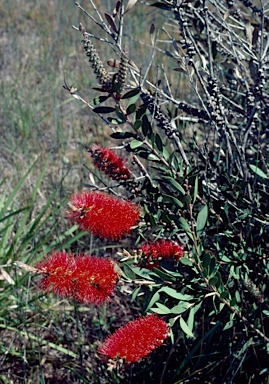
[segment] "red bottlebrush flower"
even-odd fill
[[[183,250],[183,246],[178,244],[177,242],[170,240],[159,240],[152,244],[145,244],[139,249],[142,253],[142,256],[146,257],[150,262],[154,259],[161,259],[163,258],[168,259],[173,258],[177,260],[178,260],[182,257],[184,252]]]
[[[68,297],[72,295],[74,288],[74,282],[72,277],[75,266],[75,258],[73,254],[69,254],[65,252],[55,252],[50,255],[48,255],[44,261],[37,263],[36,268],[44,275],[39,285],[41,289],[47,292],[52,292],[57,295],[61,297]]]
[[[109,336],[99,348],[98,352],[113,359],[120,358],[124,359],[130,363],[136,362],[147,355],[162,344],[164,340],[168,337],[169,328],[167,323],[156,315],[150,314],[148,315],[137,319],[128,323],[124,326],[120,328],[113,334]]]
[[[56,252],[47,257],[45,261],[38,263],[36,267],[43,275],[40,285],[41,289],[47,292],[52,292],[61,297],[70,297],[84,303],[100,304],[107,300],[112,293],[119,278],[119,273],[116,269],[113,260],[106,258],[100,258],[93,256],[82,255],[74,256],[74,254],[69,254],[65,252]]]
[[[131,174],[129,170],[125,165],[124,160],[113,151],[107,148],[103,148],[99,146],[94,146],[88,149],[88,151],[92,157],[94,166],[96,167],[106,174],[106,175],[114,180],[127,180],[131,178]]]
[[[83,230],[90,231],[95,235],[104,238],[112,239],[116,240],[121,238],[125,234],[129,233],[132,227],[136,224],[139,219],[140,211],[138,206],[132,202],[119,199],[101,192],[91,191],[93,192],[81,192],[73,195],[69,205],[71,209],[68,213],[70,220],[78,224]]]
[[[73,275],[73,279],[75,279],[75,289],[73,295],[74,298],[81,302],[88,303],[100,304],[107,300],[113,292],[119,278],[119,272],[115,268],[115,264],[111,259],[92,256],[79,255],[76,259],[76,268]]]

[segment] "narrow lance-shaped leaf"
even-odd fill
[[[127,139],[132,137],[136,137],[136,134],[132,132],[128,132],[128,131],[126,132],[122,131],[120,132],[115,132],[110,135],[112,138],[117,139]]]
[[[113,107],[103,106],[99,106],[101,107],[97,107],[93,109],[93,112],[98,113],[104,114],[109,113],[111,113],[115,111],[116,109]]]
[[[188,336],[193,337],[194,337],[193,333],[192,332],[183,318],[181,316],[180,320],[180,324],[181,328]]]
[[[94,107],[95,106],[96,106],[105,101],[110,97],[108,96],[99,96],[95,98],[90,102],[90,105]]]
[[[198,177],[196,177],[195,180],[194,188],[193,201],[193,205],[195,202],[197,197],[198,191]]]
[[[107,13],[105,13],[105,16],[108,23],[112,29],[115,33],[118,33],[118,29],[116,25],[112,16]]]
[[[206,204],[200,211],[197,218],[196,229],[197,236],[199,237],[207,222],[208,214],[208,208]]]
[[[268,177],[266,173],[264,172],[259,168],[255,165],[251,164],[249,166],[253,172],[259,176],[260,177],[266,179],[268,179]]]
[[[165,181],[169,182],[169,183],[173,189],[174,189],[179,192],[183,195],[185,195],[185,191],[184,189],[176,180],[169,176],[164,176],[163,179]]]
[[[124,94],[121,98],[122,99],[128,99],[140,94],[140,88],[137,88],[133,89]]]
[[[155,39],[155,34],[156,36],[155,31],[155,26],[152,22],[150,29],[150,35],[152,47],[154,45]]]
[[[133,149],[137,148],[143,145],[143,142],[142,142],[138,140],[132,140],[130,143],[130,148]]]
[[[137,0],[129,0],[125,8],[124,14],[125,14],[136,4]]]

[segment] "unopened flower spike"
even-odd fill
[[[86,148],[92,158],[94,166],[98,168],[99,170],[103,172],[109,177],[114,180],[128,180],[132,178],[131,173],[125,164],[124,160],[117,154],[112,150],[107,148],[103,148],[99,146],[93,146],[90,148]]]

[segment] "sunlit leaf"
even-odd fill
[[[199,237],[205,226],[207,222],[208,216],[208,209],[207,205],[204,205],[200,211],[197,218],[196,229],[197,236]]]
[[[125,8],[124,13],[125,14],[136,4],[137,0],[129,0]]]
[[[259,176],[260,177],[265,179],[269,179],[268,178],[267,174],[255,165],[251,164],[249,166],[253,172]]]
[[[135,149],[143,145],[143,142],[142,142],[138,140],[132,140],[130,143],[130,147],[131,149]]]
[[[193,337],[194,337],[194,336],[191,330],[188,326],[184,319],[181,316],[180,319],[180,324],[181,328],[188,336]]]

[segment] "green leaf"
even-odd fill
[[[123,124],[127,121],[119,119],[111,117],[107,117],[107,119],[111,124],[118,125],[119,125]]]
[[[202,260],[203,267],[207,269],[207,271],[211,261],[211,257],[210,254],[206,252],[206,254],[205,252]]]
[[[172,6],[167,5],[160,3],[156,2],[152,4],[151,5],[151,6],[159,8],[165,10],[171,10]]]
[[[140,141],[135,139],[136,140],[132,140],[130,143],[130,147],[131,149],[135,149],[143,145],[143,142]]]
[[[117,117],[121,120],[126,121],[127,118],[126,117],[121,111],[117,105],[115,109]]]
[[[146,115],[145,114],[142,118],[142,131],[144,135],[145,136],[149,138],[151,138],[152,134],[152,128],[150,123]]]
[[[174,289],[169,287],[163,287],[157,292],[164,292],[168,295],[176,299],[184,301],[188,301],[193,299],[193,296],[185,294],[178,292]]]
[[[181,316],[180,319],[180,324],[181,328],[188,336],[193,337],[194,337],[194,336],[191,330],[188,326],[184,319]]]
[[[127,109],[126,111],[127,115],[129,115],[135,112],[137,107],[136,108],[136,104],[130,104]]]
[[[153,269],[154,273],[159,277],[160,277],[165,281],[176,282],[176,277],[172,276],[172,275],[165,272],[160,269],[154,268]]]
[[[227,322],[223,329],[223,331],[226,330],[230,329],[232,326],[233,328],[234,322],[232,319],[231,321]]]
[[[194,188],[193,201],[193,205],[195,202],[197,197],[198,191],[198,177],[196,175],[195,181]]]
[[[215,277],[217,277],[218,281],[215,285],[216,287],[217,288],[221,288],[219,287],[223,285],[220,273],[218,272],[216,272]]]
[[[190,310],[189,315],[187,322],[187,324],[191,332],[192,332],[194,324],[194,319],[195,309],[193,306]]]
[[[138,119],[142,119],[143,115],[148,112],[147,107],[146,105],[142,105],[138,107],[136,114],[136,118]]]
[[[208,214],[208,209],[207,205],[204,205],[200,211],[197,218],[196,229],[197,236],[199,237],[205,226],[207,222]]]
[[[169,308],[164,305],[160,303],[156,302],[157,307],[163,311],[163,314],[170,314],[171,312]]]
[[[160,298],[160,295],[158,290],[152,297],[145,310],[145,312],[148,312],[152,307]]]
[[[216,265],[216,259],[213,255],[213,257],[211,257],[210,263],[208,271],[209,272],[209,276],[213,275],[215,273]]]
[[[191,239],[193,242],[193,237],[190,226],[189,225],[185,219],[181,216],[179,219],[179,221],[181,228],[185,230],[186,233]]]
[[[138,119],[134,122],[134,129],[137,130],[142,126],[142,120]]]
[[[116,108],[112,107],[100,106],[101,107],[97,107],[93,109],[93,112],[102,114],[111,113],[116,111]]]
[[[173,196],[171,195],[163,194],[164,201],[167,201],[171,203],[180,208],[184,207],[183,206],[183,203]]]
[[[180,257],[180,262],[184,265],[191,266],[193,265],[193,261],[186,257],[182,257],[181,259]]]
[[[179,314],[183,313],[187,311],[190,305],[189,302],[180,302],[179,304],[171,308],[170,312],[173,314]]]
[[[131,98],[130,99],[128,102],[127,108],[128,107],[132,104],[136,104],[137,100],[139,99],[140,95],[139,94]],[[136,109],[137,111],[137,107],[136,105]]]
[[[123,268],[125,273],[127,277],[128,278],[133,281],[134,280],[136,279],[136,276],[132,269],[129,265],[125,264],[124,263]]]
[[[267,174],[255,165],[251,164],[249,166],[253,172],[259,176],[260,177],[265,179],[269,179],[268,178]]]
[[[235,293],[235,298],[237,302],[237,303],[241,303],[241,298],[240,294],[238,290],[236,290]]]
[[[163,145],[162,140],[159,134],[157,132],[155,135],[155,142],[158,150],[161,152],[163,151]]]
[[[210,284],[208,285],[215,286],[218,284],[218,278],[215,276],[210,278],[208,283]]]
[[[249,347],[249,346],[253,344],[253,337],[252,337],[247,341],[245,342],[243,346],[240,350],[236,355],[237,358],[241,358],[239,357],[245,353],[245,352]]]
[[[262,312],[267,316],[269,317],[269,311],[267,310],[263,310]]]
[[[162,310],[163,309],[157,308],[151,308],[151,311],[158,314],[163,315],[167,313]]]
[[[137,296],[139,293],[141,289],[141,286],[137,286],[139,287],[136,287],[132,294],[132,300],[130,301],[134,302],[136,300]]]
[[[174,179],[171,177],[167,176],[163,176],[162,179],[162,181],[169,183],[170,186],[174,189],[179,192],[183,195],[185,195],[185,191],[181,185]]]
[[[135,267],[132,268],[132,269],[134,273],[138,276],[143,278],[144,279],[153,280],[151,276],[152,272],[149,270],[145,268]]]
[[[129,91],[122,96],[121,99],[129,99],[137,95],[140,95],[140,88],[135,88],[137,89],[131,89],[133,90]]]
[[[160,161],[159,157],[154,154],[149,154],[148,159],[148,160],[155,161]]]
[[[115,132],[110,135],[110,137],[111,137],[115,139],[123,139],[132,138],[138,136],[135,133],[131,132],[125,132],[121,131],[123,132]]]
[[[93,107],[98,105],[107,100],[110,96],[99,96],[95,98],[90,102],[90,105]]]

